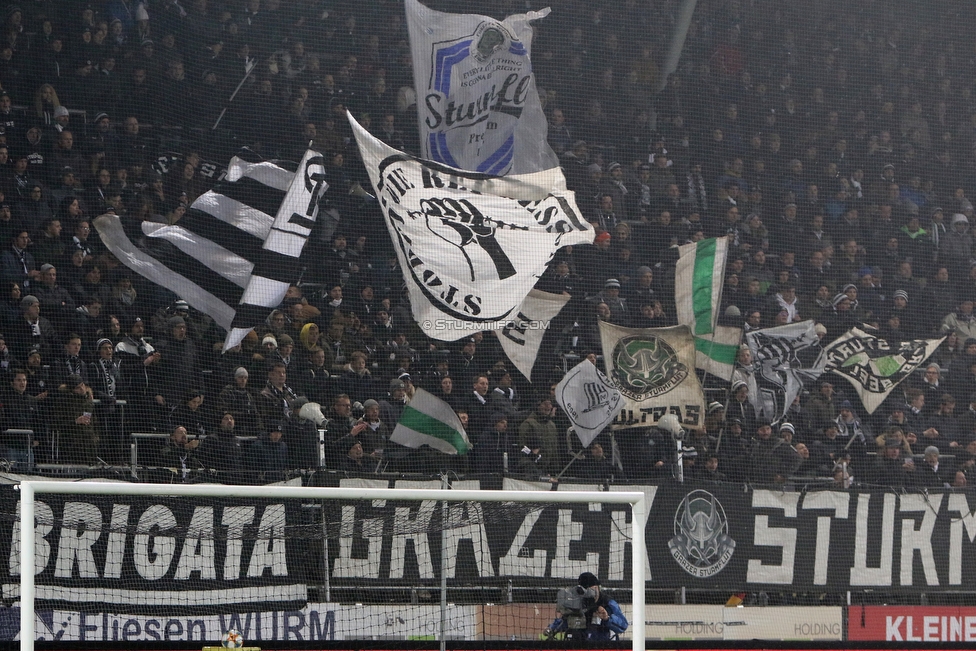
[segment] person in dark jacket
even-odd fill
[[[242,459],[242,449],[236,437],[234,416],[226,411],[221,418],[220,424],[215,434],[209,435],[200,446],[198,456],[204,466],[216,470],[220,473],[234,474],[243,470]]]
[[[55,409],[56,426],[59,433],[58,458],[59,462],[73,464],[94,465],[97,460],[97,451],[99,437],[94,416],[94,405],[91,390],[79,375],[70,375],[63,386],[59,389],[57,405]]]
[[[249,371],[241,365],[235,369],[233,383],[226,385],[221,391],[217,398],[218,408],[223,412],[229,412],[233,414],[237,425],[236,429],[244,436],[257,436],[263,429],[262,423],[254,396],[248,389]]]
[[[125,328],[126,335],[115,345],[115,357],[118,361],[122,380],[122,391],[127,398],[126,415],[130,422],[138,423],[141,428],[149,429],[155,425],[153,418],[154,390],[158,381],[157,375],[161,354],[144,337],[144,321],[137,317],[127,321]]]
[[[283,425],[275,424],[266,435],[261,435],[248,449],[249,462],[247,467],[262,474],[262,480],[266,482],[282,480],[289,466],[289,456],[288,447],[283,439]]]
[[[618,603],[601,591],[599,579],[592,572],[583,572],[578,579],[578,587],[595,593],[593,604],[587,608],[580,620],[582,628],[570,628],[570,613],[557,612],[557,617],[547,629],[547,635],[563,632],[576,643],[615,639],[628,628],[629,624]]]
[[[3,396],[3,412],[5,429],[29,430],[33,432],[33,436],[17,435],[4,435],[0,452],[7,461],[32,465],[34,452],[33,448],[37,447],[42,434],[41,429],[42,423],[38,413],[38,400],[27,392],[27,372],[22,369],[14,369],[11,375],[10,386]]]
[[[175,316],[167,319],[168,337],[159,343],[157,349],[160,353],[159,370],[159,390],[154,399],[159,407],[173,407],[179,403],[188,383],[196,380],[197,355],[196,346],[187,336],[187,324],[183,317]]]

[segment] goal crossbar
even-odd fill
[[[388,500],[425,498],[430,496],[431,489],[405,488],[374,488],[269,486],[236,486],[209,484],[174,485],[170,484],[135,484],[107,482],[22,481],[18,487],[21,493],[20,533],[22,555],[29,553],[32,560],[35,547],[35,494],[112,495],[235,498],[267,498],[271,494],[285,498],[332,500]],[[437,491],[437,501],[462,502],[584,503],[595,502],[631,505],[632,537],[635,560],[632,569],[632,622],[633,650],[643,651],[645,638],[644,605],[645,601],[644,544],[635,544],[645,540],[645,512],[647,507],[644,492],[560,491],[522,491],[447,489]],[[33,571],[22,571],[20,579],[21,619],[21,651],[33,651],[35,634],[35,579]],[[26,563],[22,558],[21,567],[31,568],[34,562]]]

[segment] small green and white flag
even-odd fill
[[[696,361],[696,368],[703,370],[726,381],[731,381],[742,337],[742,328],[722,326],[716,326],[713,333],[695,337]]]
[[[406,407],[390,438],[391,441],[411,448],[417,448],[426,445],[445,453],[465,455],[471,448],[471,444],[457,415],[449,404],[418,387],[414,396]]]
[[[696,337],[713,333],[715,329],[724,281],[724,273],[728,250],[728,241],[725,237],[707,239],[679,247],[679,258],[676,265],[675,282],[675,295],[678,325],[687,325]]]
[[[730,382],[742,334],[742,329],[717,325],[728,250],[728,241],[725,237],[708,239],[679,247],[679,258],[676,266],[675,287],[676,310],[679,325],[688,325],[695,337],[696,367]]]

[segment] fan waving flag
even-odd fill
[[[426,445],[445,453],[456,455],[464,455],[470,450],[471,445],[466,433],[457,415],[449,404],[418,387],[414,396],[404,410],[390,437],[390,441],[411,448],[417,448]]]
[[[593,242],[594,235],[591,225],[582,218],[560,169],[530,174],[499,177],[460,170],[407,155],[380,142],[349,116],[349,120],[388,227],[407,286],[414,318],[427,336],[444,341],[456,341],[476,330],[505,329],[519,314],[519,308],[559,247]]]
[[[224,350],[238,344],[253,327],[260,324],[283,301],[289,285],[298,280],[300,272],[298,261],[318,214],[318,199],[327,190],[322,155],[309,149],[295,171],[275,162],[249,163],[235,156],[229,164],[226,178],[196,200],[174,225],[147,222],[134,226],[124,226],[118,215],[106,214],[95,219],[94,223],[104,244],[127,267],[155,283],[173,291],[195,308],[209,315],[228,332]]]
[[[510,16],[501,21],[482,15],[445,13],[429,9],[416,0],[406,0],[405,4],[412,58],[423,157],[451,167],[496,175],[532,173],[557,167],[560,163],[547,141],[547,123],[536,87],[530,61],[532,33],[531,21],[548,16],[549,9]]]

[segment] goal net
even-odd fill
[[[565,611],[588,571],[599,577],[600,604],[612,598],[630,625],[619,637],[643,649],[643,614],[646,546],[629,544],[644,537],[644,493],[517,490],[471,490],[463,480],[444,490],[438,482],[405,482],[410,488],[265,486],[169,485],[27,481],[20,485],[21,497],[12,527],[9,574],[3,588],[5,598],[19,602],[21,650],[30,651],[36,639],[66,642],[186,642],[185,649],[217,644],[229,630],[239,631],[248,645],[274,641],[356,640],[357,648],[399,640],[448,640],[543,640],[556,615],[557,593]],[[570,629],[552,632],[557,640],[567,633],[580,639],[592,622],[591,590],[577,599],[585,619],[563,616]],[[580,550],[596,520],[615,529],[603,554]],[[556,548],[541,542],[556,528]]]

